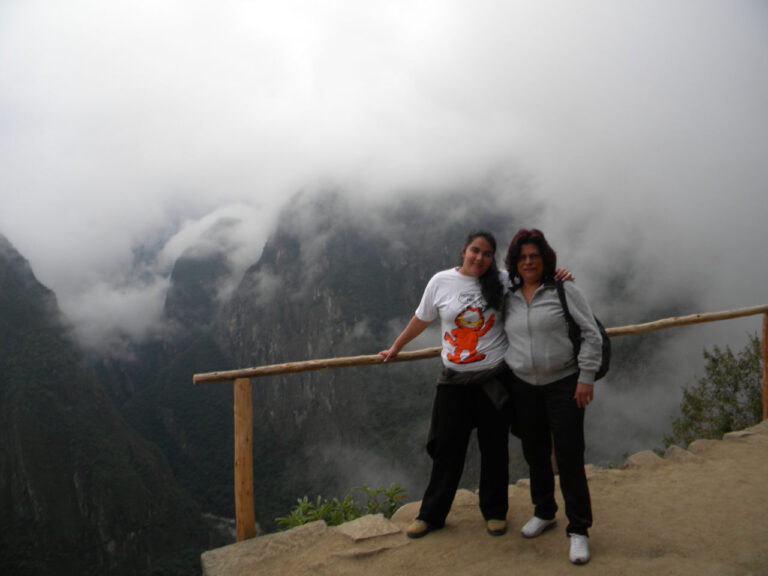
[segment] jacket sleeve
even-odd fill
[[[572,282],[565,282],[564,285],[570,312],[581,331],[581,342],[579,354],[577,359],[579,370],[579,382],[587,384],[594,384],[596,373],[600,367],[602,356],[602,338],[590,306],[583,294]]]

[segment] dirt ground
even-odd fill
[[[768,421],[758,426],[728,435],[721,441],[700,440],[685,450],[672,448],[662,459],[647,451],[631,456],[620,469],[588,470],[595,522],[590,532],[591,563],[576,567],[568,561],[568,540],[564,531],[566,523],[561,506],[556,528],[531,541],[520,536],[520,529],[532,513],[526,479],[510,487],[509,532],[499,537],[487,535],[474,493],[459,491],[445,528],[417,540],[408,540],[403,532],[418,511],[418,501],[403,506],[390,521],[380,516],[364,518],[333,529],[320,522],[206,552],[201,559],[204,576],[279,575],[325,575],[412,576],[515,574],[534,576],[571,573],[614,575],[768,576]]]

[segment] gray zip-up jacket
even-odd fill
[[[546,282],[536,290],[529,306],[520,289],[511,290],[506,298],[505,330],[509,343],[504,359],[517,377],[530,384],[545,385],[579,372],[579,383],[594,384],[594,377],[600,365],[602,339],[590,307],[580,290],[571,282],[563,283],[570,312],[576,322],[581,328],[582,341],[578,358],[574,358],[574,348],[569,338],[567,322],[554,283]]]

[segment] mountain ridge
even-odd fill
[[[28,263],[4,237],[0,236],[0,437],[4,438],[0,451],[0,509],[4,524],[0,544],[0,570],[8,574],[84,574],[96,571],[103,574],[131,574],[153,570],[169,574],[187,573],[194,566],[196,553],[208,542],[208,535],[198,520],[200,513],[195,503],[178,488],[163,454],[126,425],[106,393],[87,366],[57,306],[54,294],[37,281]]]
[[[372,209],[335,191],[299,194],[286,204],[264,247],[253,247],[253,264],[246,268],[234,291],[221,291],[222,281],[232,282],[228,246],[191,248],[178,258],[170,274],[162,321],[150,338],[126,348],[130,354],[84,353],[73,343],[73,333],[55,304],[55,295],[27,275],[19,276],[31,289],[13,291],[19,303],[35,293],[40,326],[34,337],[53,338],[51,348],[64,356],[56,370],[95,389],[106,414],[141,438],[136,453],[156,455],[142,458],[176,490],[179,509],[231,518],[234,509],[232,387],[226,383],[192,386],[192,374],[299,360],[376,353],[389,345],[413,313],[431,274],[457,264],[465,234],[480,223],[504,242],[522,224],[536,223],[536,206],[524,208],[489,191],[477,190],[474,194],[455,193],[428,200],[415,196]],[[256,517],[262,531],[275,530],[274,518],[285,515],[299,496],[343,497],[354,486],[387,486],[396,481],[413,497],[422,493],[431,466],[424,449],[439,359],[420,362],[276,376],[254,380],[254,468]],[[616,343],[611,376],[625,372],[626,384],[616,380],[615,389],[663,372],[664,365],[648,367],[646,362],[667,336],[653,335]],[[13,338],[18,364],[23,358],[26,380],[38,367],[18,336]],[[469,452],[462,487],[475,487],[479,456],[473,447]],[[188,547],[221,545],[218,537],[191,529]],[[605,284],[626,291],[628,283],[622,270],[610,270]],[[525,467],[518,449],[511,449],[511,478],[525,475]],[[0,242],[0,255],[32,272],[22,257],[7,247]],[[429,330],[414,346],[435,346],[440,336]],[[679,301],[670,298],[658,310],[666,315],[678,313]],[[14,318],[16,307],[8,304],[0,310],[0,322]],[[99,461],[98,449],[91,447],[87,457]],[[60,324],[54,333],[46,328],[54,320]],[[150,250],[142,256],[150,262],[155,256]],[[599,315],[610,326],[611,316]],[[15,331],[26,323],[14,322]]]

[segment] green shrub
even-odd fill
[[[351,494],[346,495],[342,501],[337,498],[329,500],[317,495],[316,501],[312,502],[305,496],[299,499],[288,516],[275,518],[275,522],[284,529],[288,529],[319,520],[324,520],[328,526],[335,526],[368,514],[375,514],[382,513],[385,517],[390,518],[400,505],[400,501],[404,498],[405,492],[398,484],[393,483],[387,488],[380,487],[373,489],[366,486],[355,487],[354,490],[360,490],[368,497],[364,508],[358,507]]]
[[[388,489],[381,487],[372,489],[364,485],[354,489],[362,491],[367,495],[366,514],[376,514],[381,513],[387,518],[391,518],[400,505],[400,501],[405,497],[405,492],[397,483],[391,483]],[[383,496],[383,501],[378,500]]]
[[[760,341],[755,334],[744,348],[735,355],[728,346],[723,350],[715,346],[712,353],[704,349],[703,354],[706,361],[706,377],[699,379],[697,385],[691,389],[684,390],[684,396],[681,405],[681,416],[673,421],[673,434],[664,436],[664,445],[679,444],[686,446],[698,438],[721,438],[723,434],[735,430],[743,429],[760,422],[762,417],[762,377]]]

